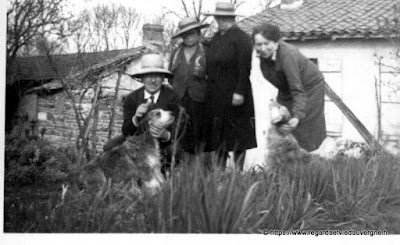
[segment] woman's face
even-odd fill
[[[193,29],[193,30],[188,31],[182,34],[181,36],[183,40],[185,46],[191,47],[195,45],[199,42],[201,36],[198,30],[197,29]]]
[[[272,56],[276,51],[278,47],[278,43],[271,40],[265,38],[262,34],[259,33],[254,36],[254,45],[257,52],[260,56],[264,58],[268,58]]]
[[[219,32],[220,31],[225,32],[229,30],[235,22],[235,17],[233,16],[214,16],[215,20],[217,23]]]

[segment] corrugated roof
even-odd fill
[[[282,9],[278,6],[264,11],[260,13],[240,21],[238,25],[247,33],[251,33],[254,27],[264,22],[268,22],[280,26],[283,37],[289,39],[305,39],[328,38],[336,37],[337,38],[350,38],[355,37],[362,38],[377,37],[382,36],[377,20],[383,20],[387,18],[394,19],[395,6],[399,4],[399,0],[304,0],[304,2],[298,9]]]
[[[93,70],[94,69],[98,70],[113,64],[116,62],[120,62],[128,59],[132,59],[140,55],[145,51],[146,47],[139,47],[130,49],[99,52],[93,53],[68,54],[60,55],[56,55],[51,57],[55,66],[52,66],[47,56],[17,57],[11,65],[10,69],[7,74],[7,76],[14,75],[14,81],[21,81],[28,80],[32,81],[57,79],[59,77],[70,77],[89,69]]]

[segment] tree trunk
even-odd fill
[[[95,106],[94,118],[92,130],[92,135],[91,139],[92,143],[92,149],[91,156],[95,156],[97,152],[97,130],[98,126],[99,108],[99,104],[98,102]]]
[[[118,73],[118,77],[115,90],[115,94],[113,104],[112,109],[109,126],[108,139],[109,141],[112,137],[114,132],[113,127],[115,119],[117,107],[118,96],[120,84],[122,76],[122,71],[119,71]]]
[[[100,91],[100,80],[96,82],[95,92],[93,100],[91,109],[88,116],[87,115],[85,126],[84,124],[83,129],[80,133],[80,137],[82,141],[82,145],[79,149],[78,156],[78,160],[79,158],[81,165],[83,162],[83,155],[85,154],[87,161],[91,160],[90,159],[90,153],[87,140],[90,129],[91,122],[94,117],[96,107],[98,102],[98,98]]]

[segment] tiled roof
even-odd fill
[[[266,22],[272,23],[280,26],[283,37],[287,39],[299,39],[334,38],[361,38],[378,37],[382,36],[377,20],[383,20],[387,18],[394,18],[395,5],[399,4],[400,0],[304,0],[304,2],[298,9],[282,9],[278,6],[247,18],[239,22],[239,26],[248,33],[252,32],[253,28],[261,23]]]
[[[99,70],[113,64],[126,60],[131,60],[140,55],[145,51],[146,47],[142,47],[123,50],[108,51],[92,53],[68,54],[52,56],[57,72],[57,74],[46,56],[19,57],[12,63],[10,69],[7,74],[7,76],[14,76],[13,80],[16,81],[33,80],[37,81],[42,80],[50,80],[58,78],[58,76],[63,77],[73,76],[86,70]]]

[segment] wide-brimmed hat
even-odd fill
[[[242,16],[235,13],[235,6],[233,3],[227,2],[217,2],[215,12],[207,13],[203,14],[208,16],[210,15],[215,16]]]
[[[141,65],[141,69],[140,69],[136,72],[132,74],[130,74],[131,77],[136,78],[141,78],[143,75],[148,74],[156,73],[157,74],[162,74],[166,77],[169,78],[173,77],[172,73],[166,69],[164,67],[164,60],[162,55],[158,54],[146,54],[142,56]]]
[[[201,29],[209,26],[209,24],[202,24],[198,22],[196,18],[192,17],[188,17],[180,21],[178,25],[178,30],[172,37],[172,38],[176,38],[180,36],[184,33],[194,29]]]

